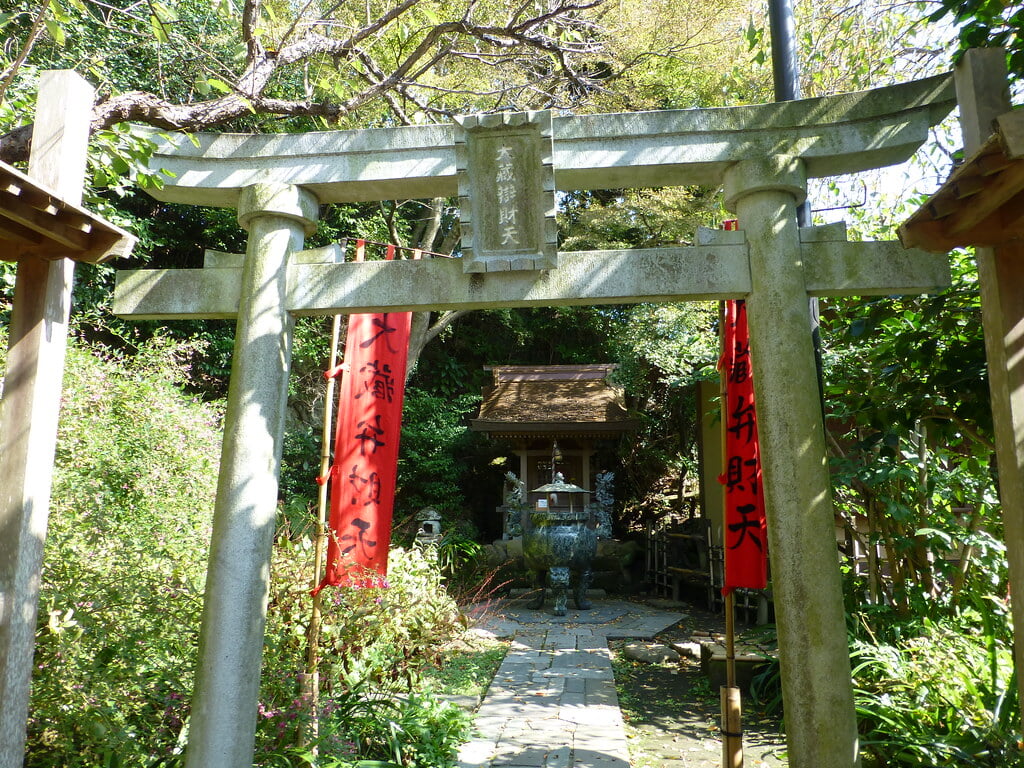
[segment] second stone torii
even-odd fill
[[[464,209],[474,203],[472,175],[488,165],[460,164],[457,146],[465,126],[435,126],[280,136],[202,136],[197,149],[187,140],[166,146],[155,160],[176,174],[157,194],[161,199],[237,207],[250,241],[241,267],[121,273],[115,297],[115,312],[137,318],[236,317],[238,322],[187,765],[251,766],[257,693],[293,316],[358,312],[747,298],[759,409],[759,421],[791,766],[855,766],[858,749],[823,430],[807,316],[807,296],[921,293],[948,285],[947,260],[885,243],[848,243],[842,227],[799,229],[795,214],[808,178],[865,170],[903,160],[927,139],[927,130],[951,109],[955,100],[948,76],[874,91],[779,104],[707,110],[552,118],[549,139],[542,116],[503,117],[492,126],[478,123],[484,145],[505,146],[497,131],[535,123],[522,143],[541,166],[550,141],[551,171],[522,172],[510,198],[535,208],[515,213],[517,222],[539,214],[538,237],[525,254],[524,238],[493,237],[497,223],[485,222],[491,250],[482,268],[477,259],[343,264],[327,251],[301,257],[303,238],[315,228],[318,203],[461,195]],[[743,231],[709,234],[695,247],[557,254],[557,266],[546,260],[551,249],[545,231],[553,190],[724,183],[726,205],[738,214]]]

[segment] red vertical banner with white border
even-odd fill
[[[334,458],[330,475],[330,507],[326,574],[314,593],[328,585],[362,587],[379,585],[386,576],[397,475],[397,465],[411,320],[410,312],[350,314],[342,371],[334,445]],[[357,240],[357,260],[365,244]],[[394,257],[394,246],[388,246],[388,260]]]
[[[724,486],[725,512],[723,533],[725,560],[723,594],[727,594],[738,588],[763,589],[767,583],[768,552],[767,529],[762,487],[756,412],[745,300],[724,301],[723,351],[719,363],[719,370],[724,382],[722,408],[724,431],[724,472],[720,479]],[[737,229],[737,222],[731,221],[725,224],[725,229]]]

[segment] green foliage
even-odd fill
[[[969,610],[955,620],[940,622],[920,621],[911,626],[902,625],[907,632],[889,632],[877,638],[868,627],[867,617],[860,617],[859,634],[869,635],[867,639],[853,638],[851,656],[855,685],[855,694],[865,766],[921,766],[950,765],[998,767],[1021,765],[1024,760],[1018,746],[1019,705],[1012,656],[1007,604],[1000,600],[988,600],[976,610]],[[870,623],[877,625],[877,615]]]
[[[862,759],[865,768],[900,766],[919,768],[953,765],[975,768],[1001,768],[1024,765],[1019,743],[1019,704],[1012,658],[1012,632],[1007,600],[991,596],[980,598],[959,613],[935,621],[922,617],[902,618],[885,606],[868,606],[849,615],[851,662]],[[782,712],[779,664],[776,659],[753,681],[752,694],[769,712]]]
[[[371,761],[386,761],[387,768],[449,768],[455,765],[458,745],[467,740],[470,732],[470,717],[455,705],[439,699],[414,693],[398,696],[362,683],[339,694],[335,693],[320,702],[317,717],[318,738],[304,746],[295,746],[301,734],[313,724],[309,709],[304,700],[296,699],[289,708],[278,710],[260,706],[258,736],[267,741],[257,752],[255,766],[259,768],[275,768],[289,766],[309,766],[313,768],[347,768],[379,764]],[[267,731],[274,735],[268,741]]]
[[[888,426],[907,429],[923,418],[946,441],[972,439],[983,444],[991,442],[992,425],[988,404],[988,387],[976,269],[972,258],[960,251],[951,257],[953,286],[935,295],[850,300],[833,302],[838,311],[825,319],[832,333],[842,333],[829,367],[843,378],[842,400],[847,406],[842,418],[857,417],[882,430]],[[974,434],[962,434],[970,426]]]
[[[957,28],[957,47],[952,58],[958,59],[967,49],[985,47],[1004,47],[1007,51],[1008,68],[1013,77],[1018,78],[1024,76],[1024,5],[1018,2],[1005,2],[1001,0],[938,0],[939,8],[928,17],[929,22],[953,23]]]
[[[26,762],[30,766],[156,765],[181,750],[185,702],[190,693],[220,441],[218,410],[181,393],[186,374],[180,363],[192,350],[157,338],[142,347],[133,359],[120,359],[104,348],[73,343],[69,349],[49,534],[46,547]]]
[[[323,658],[321,678],[342,689],[363,682],[408,685],[416,681],[421,667],[433,658],[437,647],[461,628],[461,613],[447,592],[432,548],[391,549],[387,588],[359,589],[333,589],[324,593],[324,627],[321,642]],[[280,669],[300,669],[305,646],[305,631],[310,603],[309,586],[312,544],[304,539],[281,539],[275,549],[273,570],[274,576],[269,614],[267,653],[277,660],[270,666]],[[268,680],[264,684],[271,686],[264,698],[266,705],[281,705],[276,681]]]
[[[388,579],[379,587],[360,589],[339,588],[324,593],[319,670],[323,693],[317,709],[318,746],[326,754],[390,760],[402,765],[442,768],[453,764],[456,747],[467,735],[468,721],[461,712],[420,693],[421,671],[439,658],[439,648],[465,628],[458,608],[445,589],[434,549],[391,549]],[[307,540],[281,538],[275,550],[265,658],[269,673],[263,676],[256,752],[265,767],[280,765],[309,748],[295,749],[301,737],[309,739],[312,709],[294,670],[304,669],[306,634],[310,606],[308,581],[313,546]]]
[[[926,26],[926,3],[904,3],[885,0],[881,2],[853,3],[826,9],[813,0],[795,0],[793,4],[796,49],[800,79],[798,92],[805,98],[866,89],[934,74],[937,67],[945,69],[944,54],[946,30]],[[740,29],[745,52],[736,54],[728,80],[728,104],[775,101],[768,3],[755,5]]]
[[[471,312],[458,319],[438,341],[425,349],[412,381],[415,386],[434,393],[446,395],[478,391],[492,379],[483,367],[491,365],[539,365],[585,363],[609,360],[609,337],[617,322],[607,307],[585,306],[569,306],[548,308],[512,309]]]
[[[416,387],[411,387],[406,391],[403,413],[403,427],[400,448],[398,502],[400,513],[413,514],[423,507],[432,506],[447,518],[460,513],[464,507],[462,488],[467,469],[464,458],[479,437],[469,431],[466,421],[480,400],[479,395],[467,394],[452,396],[434,395]]]
[[[643,304],[625,308],[614,342],[619,367],[613,377],[624,389],[641,422],[640,431],[624,440],[623,457],[627,491],[634,500],[627,512],[630,522],[655,520],[682,502],[682,485],[696,473],[698,427],[694,384],[714,374],[714,365],[718,355],[717,306],[711,303],[653,305]],[[675,497],[675,505],[668,498]]]
[[[564,193],[560,198],[559,227],[559,245],[566,251],[670,246],[691,243],[698,225],[713,225],[720,213],[720,203],[715,189],[700,187],[670,187],[660,189],[593,190]]]
[[[182,365],[195,351],[176,342],[154,339],[141,345],[133,358],[120,358],[104,348],[74,344],[70,349],[41,607],[27,757],[28,766],[134,766],[178,764],[184,746],[199,619],[220,438],[217,410],[180,393],[189,374]],[[261,765],[351,765],[347,758],[388,758],[397,764],[440,768],[454,764],[455,747],[467,736],[468,720],[459,710],[414,692],[423,666],[435,659],[438,646],[463,627],[458,609],[446,592],[433,550],[393,551],[389,589],[333,591],[324,632],[324,696],[319,720],[322,757],[313,760],[308,747],[295,746],[310,718],[295,671],[303,669],[304,634],[310,603],[307,589],[310,548],[306,541],[281,538],[275,551],[275,581],[269,619],[260,731]]]
[[[445,651],[439,664],[424,669],[424,681],[431,690],[442,695],[481,697],[488,688],[508,649],[508,642],[481,637],[473,640],[472,644]]]
[[[743,4],[728,0],[708,3],[679,0],[649,0],[643,3],[607,3],[600,9],[605,48],[600,59],[587,72],[596,82],[583,108],[589,111],[615,112],[720,105],[726,88],[724,82],[733,61],[736,36],[734,18],[743,12]]]
[[[870,573],[852,585],[854,602],[867,593],[898,607],[903,613],[948,610],[973,592],[997,590],[1006,577],[1005,555],[998,541],[1000,530],[992,459],[993,443],[976,272],[972,262],[960,253],[952,259],[953,286],[935,296],[837,301],[822,319],[826,351],[826,387],[837,507],[854,531],[858,520],[866,521],[870,531],[861,542],[866,547],[879,547],[888,565],[888,578]]]

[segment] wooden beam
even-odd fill
[[[934,252],[947,252],[953,248],[974,246],[994,246],[1017,239],[1019,234],[1015,227],[1006,225],[1017,217],[1013,210],[1000,212],[1002,208],[1016,209],[1021,205],[1019,195],[1024,186],[1024,158],[1012,159],[1005,154],[1000,136],[992,135],[959,166],[925,204],[912,214],[898,230],[900,240],[906,247],[920,248]]]
[[[25,258],[39,258],[50,260],[67,257],[73,260],[94,263],[129,254],[137,240],[132,235],[62,197],[37,181],[6,164],[0,162],[0,239],[12,240],[0,258],[7,260]]]
[[[57,209],[51,206],[40,209],[27,204],[19,197],[0,191],[0,215],[30,230],[43,234],[55,244],[73,252],[81,252],[87,249],[89,242],[89,235],[80,227],[60,220]]]
[[[25,245],[36,246],[40,244],[44,239],[44,235],[36,230],[30,229],[14,222],[5,219],[0,211],[0,239],[5,239],[15,241],[13,245],[19,250]],[[14,256],[3,256],[4,260],[14,260]]]
[[[998,116],[995,120],[996,132],[1003,146],[1005,155],[1011,159],[1024,159],[1024,111],[1014,110]]]
[[[972,176],[961,179],[954,183],[953,188],[953,193],[958,200],[964,200],[964,199],[982,192],[985,190],[985,180],[979,176]]]
[[[997,210],[1020,193],[1024,186],[1024,161],[1014,163],[996,175],[987,179],[982,190],[970,198],[968,202],[961,202],[955,212],[950,215],[946,225],[951,235],[957,235],[976,228],[979,223],[993,215]]]
[[[1000,172],[1012,164],[1013,160],[1002,154],[998,153],[987,153],[977,158],[973,164],[977,165],[979,172],[984,176],[988,176]]]

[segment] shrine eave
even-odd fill
[[[614,422],[591,423],[581,422],[564,423],[548,422],[542,423],[534,422],[512,423],[475,419],[470,421],[470,430],[488,433],[491,438],[518,439],[527,439],[533,437],[549,439],[555,438],[612,439],[618,439],[624,433],[636,431],[639,427],[639,421],[634,419]]]
[[[97,263],[129,255],[136,241],[135,237],[83,208],[65,201],[60,196],[9,165],[0,161],[0,260],[13,261],[34,257],[49,260],[64,258],[90,263]]]
[[[995,131],[975,153],[953,171],[946,181],[898,230],[902,245],[942,254],[955,248],[973,246],[996,247],[1024,237],[1024,111],[1012,111],[999,116],[994,123]]]

